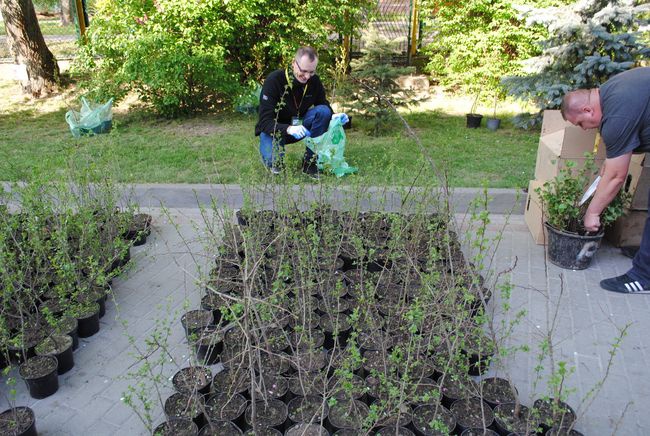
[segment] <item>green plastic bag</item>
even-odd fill
[[[98,104],[89,102],[83,97],[81,97],[82,105],[80,112],[71,110],[66,113],[65,118],[74,137],[78,138],[82,135],[91,135],[95,134],[106,133],[112,129],[112,97],[106,104]]]
[[[317,164],[318,168],[322,170],[329,170],[338,177],[358,172],[358,168],[349,166],[344,157],[346,138],[344,130],[339,118],[330,121],[328,129],[323,135],[315,138],[305,138],[306,145],[318,155]]]
[[[241,113],[246,114],[256,114],[258,110],[260,97],[262,89],[261,85],[257,85],[256,88],[247,94],[240,96],[237,100],[235,104],[235,110]]]

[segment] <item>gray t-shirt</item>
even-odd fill
[[[610,79],[600,87],[600,99],[603,116],[600,126],[601,136],[606,145],[606,158],[614,158],[630,152],[639,153],[650,152],[650,67],[643,67],[630,70],[620,73]]]

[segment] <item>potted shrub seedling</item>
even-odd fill
[[[480,96],[480,91],[481,90],[477,91],[472,105],[469,113],[466,114],[466,128],[480,128],[481,122],[483,115],[476,113]]]
[[[486,125],[489,130],[494,131],[498,130],[500,126],[501,120],[500,118],[497,118],[496,112],[498,100],[498,93],[495,92],[494,97],[493,113],[492,116],[487,118]]]
[[[583,218],[591,199],[581,202],[582,198],[596,173],[593,154],[587,155],[585,164],[580,170],[575,170],[575,163],[571,161],[567,162],[567,167],[561,170],[558,176],[551,180],[546,182],[543,187],[537,189],[546,218],[545,227],[548,234],[547,254],[550,262],[563,268],[578,270],[588,268],[595,253],[600,245],[604,232],[604,227],[613,222],[625,213],[625,207],[629,200],[629,195],[621,191],[601,214],[601,228],[599,232],[591,234],[584,229]]]

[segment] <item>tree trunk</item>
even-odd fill
[[[32,1],[28,0],[0,0],[0,11],[4,20],[7,33],[7,37],[12,54],[16,63],[25,65],[27,79],[23,81],[23,91],[37,98],[48,95],[56,89],[59,76],[59,69],[56,60],[46,45],[40,29]]]
[[[68,25],[74,22],[74,19],[73,15],[74,9],[71,5],[71,0],[60,0],[60,17],[62,25]]]

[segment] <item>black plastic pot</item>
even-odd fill
[[[179,418],[191,419],[197,426],[197,428],[201,428],[207,424],[207,420],[203,413],[204,407],[204,401],[202,396],[192,395],[176,392],[167,398],[164,404],[164,410],[165,414],[168,419]]]
[[[60,375],[67,372],[74,367],[73,350],[73,338],[67,335],[53,335],[37,346],[35,350],[37,355],[52,355],[56,358],[58,363],[57,372]]]
[[[178,418],[171,419],[157,426],[152,435],[159,436],[198,436],[198,428],[194,422],[188,419]]]
[[[209,394],[212,382],[212,374],[209,368],[201,366],[191,366],[180,369],[172,378],[172,383],[175,389],[179,392],[189,394],[200,394],[205,395]]]
[[[206,424],[199,432],[199,436],[238,436],[243,434],[242,430],[238,426],[231,422],[227,421],[217,421],[210,423]]]
[[[468,113],[470,114],[466,114],[466,127],[469,128],[479,128],[481,125],[481,121],[483,117],[482,115],[478,114]]]
[[[545,222],[545,227],[548,235],[547,250],[547,254],[550,262],[562,268],[576,270],[580,270],[588,268],[596,252],[599,247],[604,234],[602,231],[596,235],[580,235],[559,230]]]
[[[85,314],[82,314],[78,319],[78,327],[77,331],[80,338],[86,338],[92,336],[98,332],[100,328],[99,320],[99,316],[100,308],[98,303],[94,303],[93,310]]]
[[[487,128],[492,131],[495,131],[499,129],[501,121],[501,119],[497,118],[487,118],[486,125]]]
[[[78,323],[77,319],[73,317],[63,319],[57,328],[58,333],[71,336],[73,340],[72,349],[73,351],[77,349],[79,345],[78,327]]]
[[[305,435],[312,436],[329,436],[330,434],[325,428],[318,424],[299,423],[292,426],[285,431],[285,436],[301,436]]]
[[[8,409],[0,413],[0,434],[14,436],[37,436],[36,423],[35,414],[31,408],[25,406],[22,406]]]
[[[417,407],[413,412],[413,419],[412,423],[417,435],[422,436],[437,436],[447,434],[452,434],[456,426],[455,420],[451,412],[445,407],[441,405],[429,404]],[[437,427],[431,427],[433,422],[442,423],[447,430],[445,433]]]
[[[210,326],[201,332],[195,342],[193,343],[197,358],[200,363],[204,365],[212,365],[218,362],[223,349],[223,339],[219,330],[215,326]]]
[[[560,400],[556,403],[554,399],[536,399],[533,405],[533,409],[536,410],[540,425],[544,433],[552,428],[570,428],[575,422],[577,418],[575,412],[572,407]]]
[[[30,358],[20,366],[19,371],[20,375],[26,383],[31,397],[37,399],[45,398],[55,393],[59,388],[57,370],[58,364],[54,356],[35,356]],[[44,365],[44,371],[37,374],[28,374],[28,368],[38,363]]]
[[[396,431],[395,426],[385,427],[379,428],[375,434],[375,436],[416,436],[412,431],[405,427],[398,427]]]

